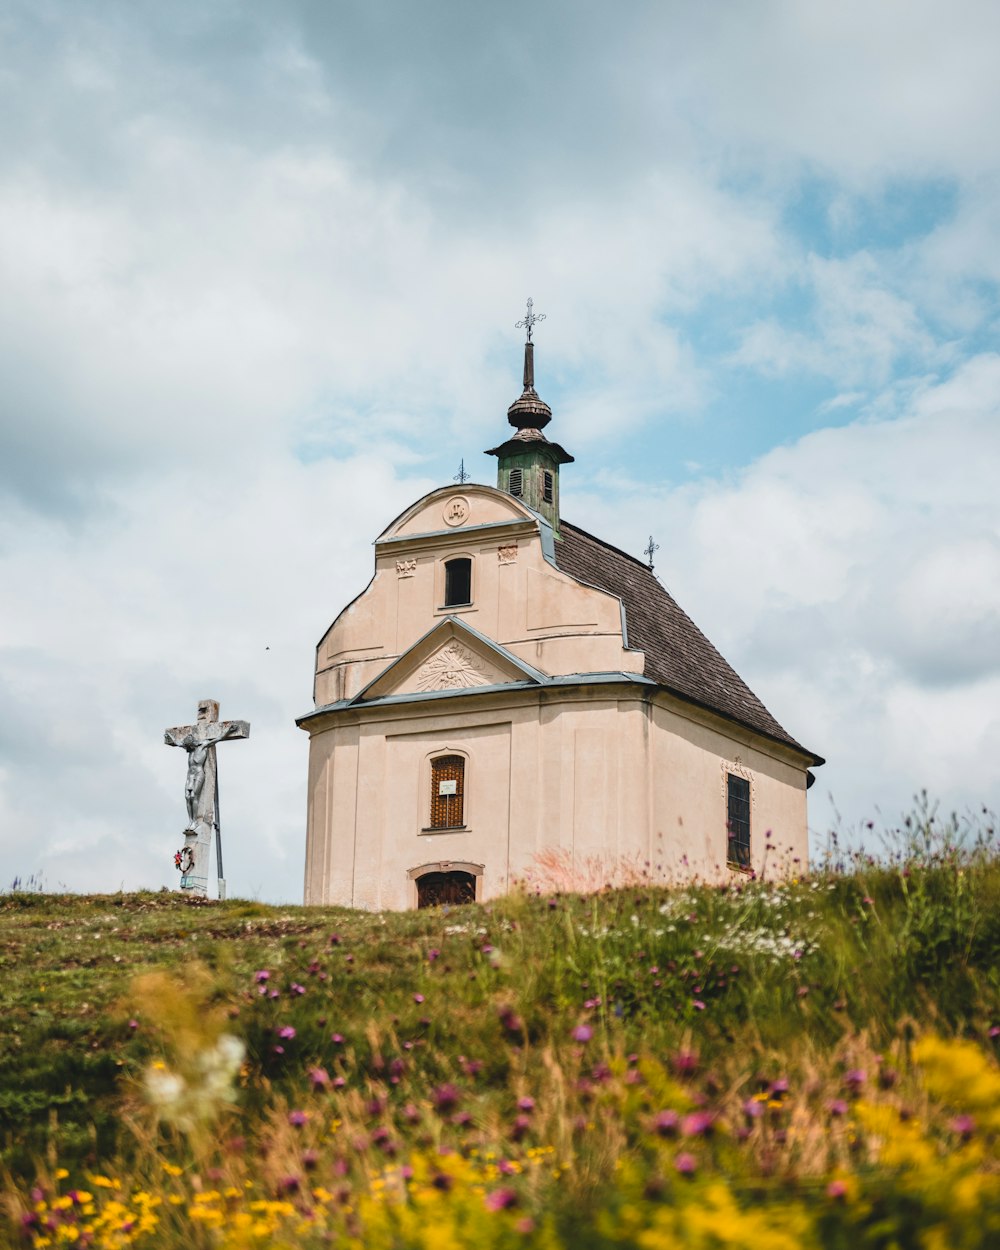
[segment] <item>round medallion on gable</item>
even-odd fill
[[[453,527],[463,525],[467,520],[470,513],[470,506],[467,498],[460,496],[455,496],[448,500],[444,508],[443,517],[446,524]]]

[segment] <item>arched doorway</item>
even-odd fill
[[[417,879],[417,907],[422,908],[444,905],[459,905],[474,902],[476,898],[476,880],[472,873],[458,870],[450,871],[433,871],[425,873]]]

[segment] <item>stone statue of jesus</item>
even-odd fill
[[[217,742],[233,736],[243,737],[238,724],[233,722],[224,723],[216,722],[210,725],[210,736],[200,737],[192,733],[185,734],[179,743],[171,742],[168,734],[164,736],[169,745],[181,745],[188,753],[188,765],[185,787],[185,798],[189,822],[186,832],[195,830],[199,820],[204,818],[204,813],[199,811],[201,796],[205,785],[206,765],[210,752]]]

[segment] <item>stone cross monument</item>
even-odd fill
[[[196,895],[207,896],[212,834],[215,830],[219,896],[225,898],[219,815],[216,745],[223,740],[249,738],[249,723],[245,721],[219,721],[219,702],[212,700],[203,700],[199,702],[196,724],[165,730],[164,740],[167,745],[184,748],[188,754],[188,766],[185,787],[188,823],[184,830],[185,844],[176,861],[182,872],[180,888]]]

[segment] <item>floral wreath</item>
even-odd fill
[[[195,863],[194,849],[190,846],[186,846],[176,852],[174,856],[174,867],[183,874],[189,873],[193,870]]]

